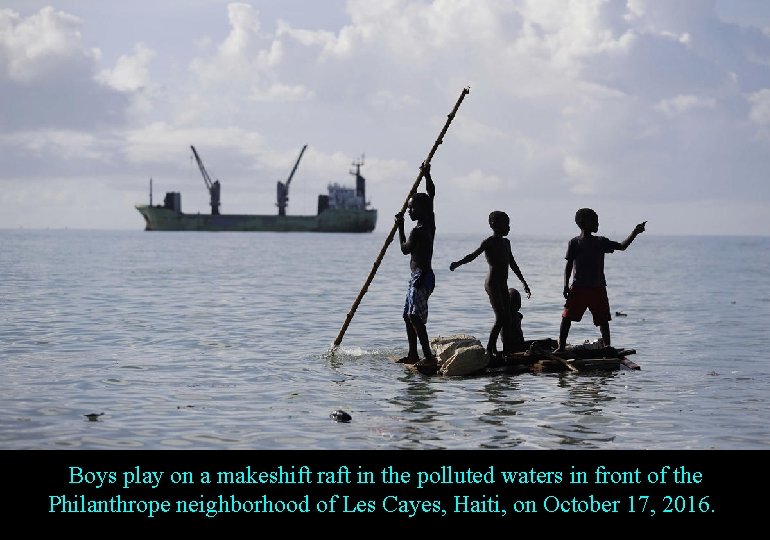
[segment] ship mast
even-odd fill
[[[355,169],[349,171],[349,174],[355,176],[356,180],[356,195],[361,198],[362,204],[362,208],[365,208],[368,204],[365,197],[365,181],[364,177],[360,173],[360,169],[364,164],[364,154],[362,154],[361,159],[357,161],[354,161],[352,165]]]

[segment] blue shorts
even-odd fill
[[[428,318],[428,299],[435,287],[435,273],[431,270],[424,271],[417,270],[411,273],[408,286],[408,290],[404,306],[403,314],[404,318],[415,315],[425,324]]]

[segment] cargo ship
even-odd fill
[[[331,182],[327,187],[327,193],[318,195],[317,211],[315,215],[287,215],[289,186],[307,146],[302,149],[286,181],[277,181],[277,214],[220,214],[221,185],[219,180],[212,181],[195,147],[191,148],[210,195],[211,213],[183,213],[180,192],[166,192],[162,205],[152,205],[152,178],[150,182],[150,204],[135,204],[136,208],[145,219],[145,231],[221,231],[363,233],[372,232],[376,226],[377,212],[366,199],[366,181],[359,171],[363,165],[363,158],[354,162],[350,174],[355,177],[355,185],[351,187]]]

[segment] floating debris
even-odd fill
[[[105,413],[102,412],[100,413],[93,413],[85,414],[84,416],[88,418],[88,420],[94,422],[99,420],[97,419]]]
[[[615,314],[617,316],[624,317],[628,315],[619,311],[616,311]]]
[[[351,421],[352,419],[350,414],[342,410],[337,410],[330,413],[330,418],[337,422],[342,422],[346,423]]]

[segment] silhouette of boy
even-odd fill
[[[645,230],[646,221],[638,224],[631,233],[623,242],[619,243],[602,236],[593,236],[598,230],[598,214],[590,208],[581,208],[576,212],[575,221],[582,233],[569,241],[565,257],[566,261],[563,294],[566,301],[562,314],[557,351],[565,351],[566,342],[572,321],[579,322],[587,308],[591,311],[594,324],[600,328],[602,341],[605,347],[611,347],[609,322],[611,318],[604,271],[604,255],[618,250],[623,251],[627,249],[634,239]],[[573,277],[571,287],[569,281]]]
[[[403,313],[408,341],[408,355],[398,361],[407,364],[415,364],[418,371],[428,374],[436,373],[437,362],[430,345],[426,325],[428,317],[428,300],[435,286],[435,277],[432,267],[433,247],[436,227],[433,206],[433,200],[435,196],[435,186],[430,173],[430,164],[421,166],[423,176],[426,180],[426,193],[416,193],[408,200],[407,209],[410,219],[417,222],[407,238],[404,231],[404,216],[400,213],[395,216],[402,254],[410,255],[410,276]],[[423,360],[419,359],[417,347],[418,338],[423,352]]]
[[[525,342],[521,322],[524,316],[520,313],[521,305],[521,296],[518,290],[514,288],[508,288],[512,317],[513,333],[512,335],[514,351],[521,351],[525,349]]]
[[[531,295],[530,290],[512,254],[510,242],[506,237],[510,231],[510,223],[509,216],[503,211],[494,211],[489,214],[489,225],[494,233],[482,241],[478,248],[461,259],[450,264],[450,270],[453,271],[458,267],[474,260],[482,253],[484,253],[489,266],[485,284],[485,290],[488,294],[490,303],[495,315],[495,321],[491,331],[486,349],[491,358],[495,358],[497,354],[497,340],[502,330],[503,354],[515,352],[518,348],[514,340],[514,324],[512,308],[508,285],[508,268],[510,267],[522,283],[528,299]]]

